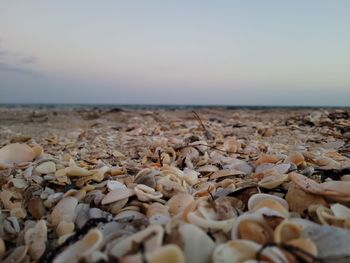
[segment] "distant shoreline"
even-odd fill
[[[14,103],[0,103],[0,108],[15,108],[19,109],[23,108],[38,109],[58,109],[77,110],[81,109],[96,110],[100,109],[103,110],[124,110],[157,110],[161,109],[168,110],[183,110],[206,109],[215,109],[238,110],[267,110],[271,109],[296,110],[321,109],[350,109],[350,106],[280,106],[258,105],[179,105],[175,104],[171,105],[153,104],[71,104],[41,103],[43,104],[21,103],[16,104]]]

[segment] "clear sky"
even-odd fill
[[[22,102],[36,103],[120,103],[171,104],[221,104],[244,105],[321,105],[350,106],[350,0],[298,0],[282,1],[278,0],[176,1],[154,0],[102,1],[76,0],[40,1],[0,0],[0,103]]]

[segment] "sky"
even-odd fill
[[[295,0],[291,1],[269,0],[223,0],[215,1],[199,0],[175,1],[153,0],[103,1],[81,0],[40,1],[0,0],[0,103],[93,103],[124,104],[200,104],[257,105],[350,106],[350,0]]]

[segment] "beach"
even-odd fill
[[[322,108],[299,109],[295,108],[228,109],[222,108],[159,108],[135,109],[118,107],[104,108],[65,108],[1,107],[0,112],[0,223],[0,258],[6,262],[60,262],[73,257],[76,262],[109,262],[116,259],[126,262],[163,262],[164,258],[172,258],[174,262],[227,262],[239,247],[249,250],[242,258],[258,260],[262,258],[276,262],[323,261],[344,262],[350,257],[348,249],[350,221],[350,109]],[[336,246],[329,241],[338,239],[342,241]],[[79,248],[89,252],[79,254]],[[272,247],[264,247],[268,242]]]

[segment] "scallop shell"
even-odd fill
[[[106,195],[102,200],[101,202],[103,205],[106,204],[112,203],[132,196],[136,194],[135,193],[134,190],[127,188],[123,188],[119,189],[113,190]]]
[[[186,262],[201,263],[211,263],[211,255],[215,245],[213,241],[205,232],[195,225],[185,224],[179,227],[179,232],[181,239]]]
[[[13,144],[9,144],[5,146],[0,149],[0,169],[9,168],[14,166],[19,165],[25,164],[32,161],[36,156],[36,155],[32,148],[25,144],[15,143]]]
[[[102,243],[103,237],[102,233],[97,229],[92,229],[84,236],[82,240],[78,241],[66,249],[53,260],[53,263],[65,263],[67,262],[74,263],[78,262],[81,257],[87,256],[97,249],[100,245]]]

